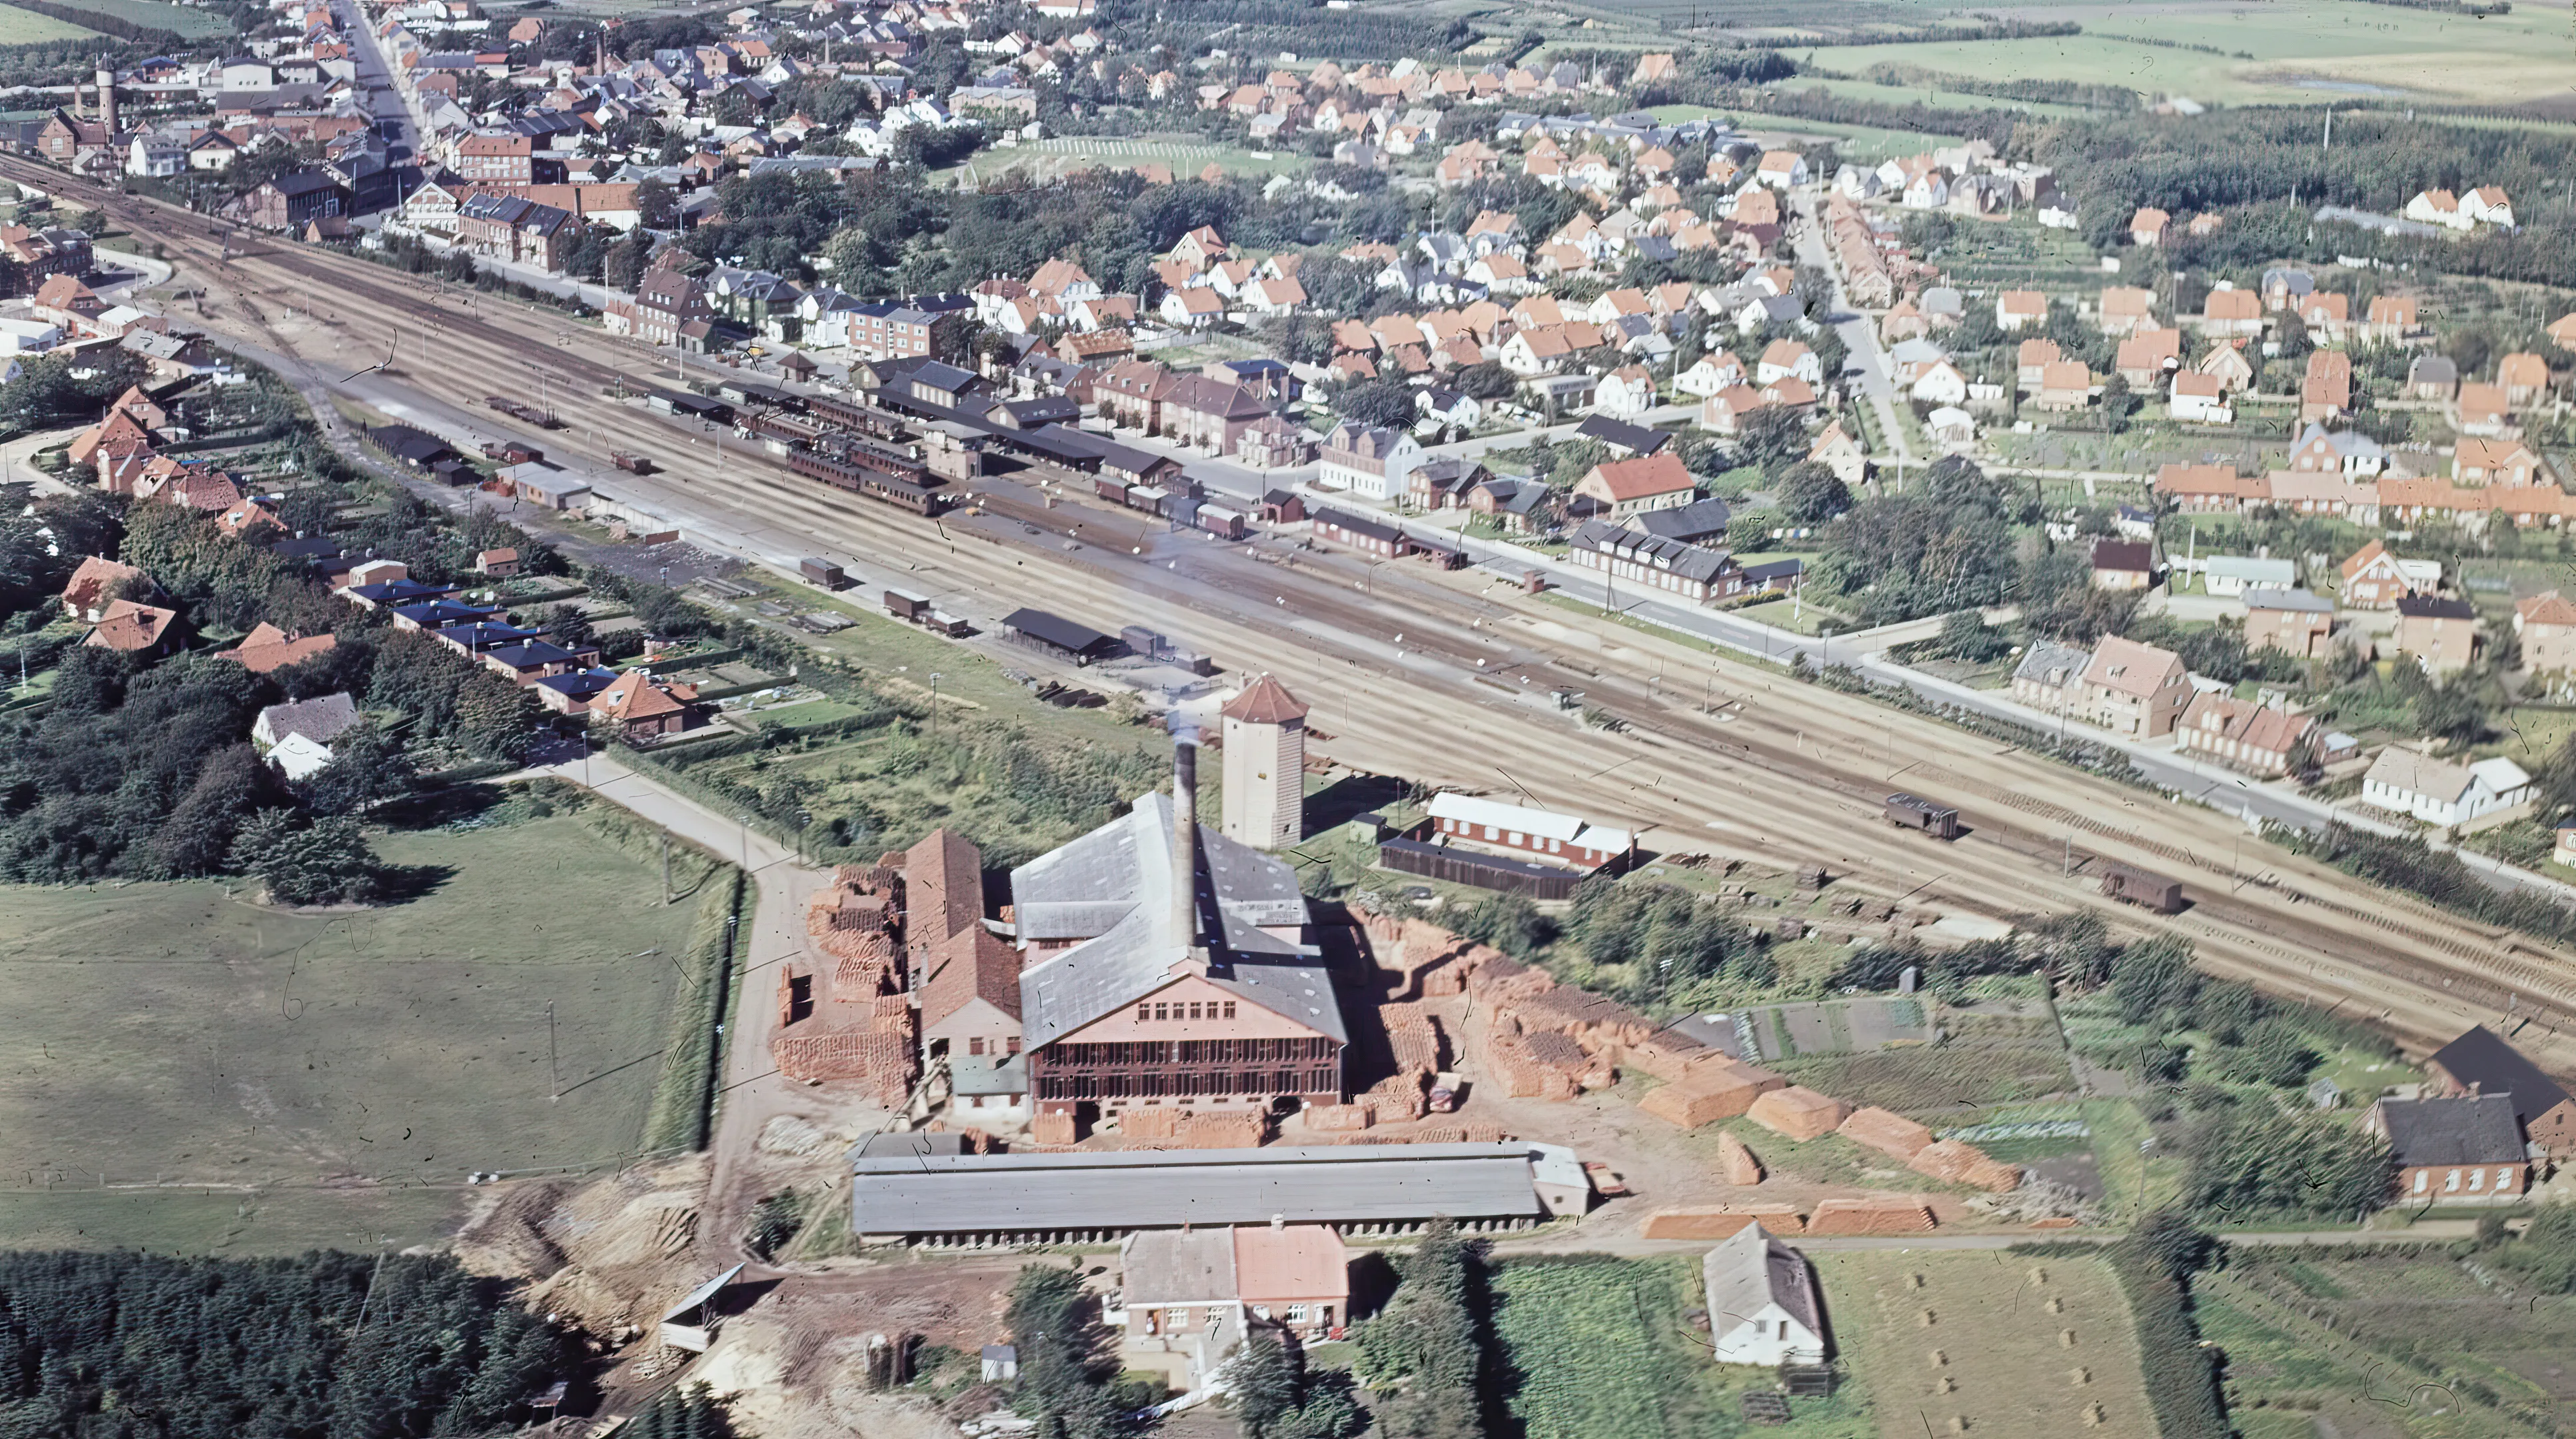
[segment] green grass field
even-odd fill
[[[172,31],[188,39],[206,38],[234,33],[234,26],[219,12],[202,8],[163,3],[158,0],[77,0],[77,8],[125,20],[135,24]]]
[[[670,1031],[692,986],[682,972],[702,891],[731,893],[705,857],[675,850],[676,906],[661,906],[659,863],[642,843],[621,844],[583,817],[560,814],[505,825],[386,833],[375,840],[383,859],[425,876],[428,891],[405,903],[343,914],[299,914],[253,906],[213,882],[0,890],[0,983],[19,998],[0,1103],[0,1242],[114,1244],[287,1251],[376,1231],[408,1243],[438,1238],[462,1203],[467,1173],[597,1165],[638,1150],[665,1076],[665,1052],[704,1053]]]
[[[2078,21],[2086,34],[2021,40],[1836,47],[1818,51],[1819,62],[1853,74],[1884,61],[1955,73],[2108,83],[2220,103],[2320,103],[2366,97],[2505,104],[2566,94],[2568,23],[2563,9],[2533,6],[2485,19],[2348,0],[2307,0],[2291,5],[2244,6],[2207,0],[2171,0],[2167,3],[2041,5],[2011,11],[2011,18]],[[2120,36],[2173,40],[2216,48],[2221,54],[2137,44]]]
[[[1739,1390],[1775,1387],[1771,1371],[1715,1364],[1685,1313],[1706,1306],[1697,1258],[1626,1260],[1589,1255],[1506,1261],[1494,1273],[1495,1333],[1506,1369],[1506,1407],[1526,1439],[1660,1439],[1739,1432]],[[1793,1400],[1791,1424],[1762,1431],[1794,1439],[1861,1439],[1878,1431],[1854,1389],[1825,1400]]]
[[[99,32],[49,16],[11,6],[0,5],[0,45],[18,45],[82,39],[96,36]]]

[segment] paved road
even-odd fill
[[[352,40],[351,50],[361,107],[386,130],[390,158],[397,165],[422,163],[420,148],[424,138],[419,116],[393,84],[391,67],[385,59],[379,39],[356,0],[332,0],[335,19]]]
[[[1817,191],[1811,189],[1792,193],[1793,240],[1800,262],[1820,268],[1832,278],[1838,315],[1833,327],[1861,372],[1853,379],[1875,413],[1883,444],[1893,448],[1893,456],[1901,466],[1921,463],[1911,449],[1907,432],[1896,416],[1894,391],[1873,323],[1850,300],[1817,212]]]

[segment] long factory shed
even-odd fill
[[[1005,1244],[1113,1241],[1135,1230],[1237,1224],[1324,1223],[1347,1231],[1401,1233],[1443,1215],[1470,1229],[1523,1227],[1546,1218],[1530,1146],[1517,1142],[981,1155],[852,1155],[852,1230],[869,1242]]]

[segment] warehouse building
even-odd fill
[[[852,1223],[863,1242],[968,1245],[1113,1243],[1138,1230],[1280,1224],[1328,1224],[1344,1234],[1403,1234],[1444,1215],[1471,1232],[1523,1228],[1546,1220],[1532,1145],[1492,1143],[1008,1154],[852,1155]]]

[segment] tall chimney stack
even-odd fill
[[[1183,722],[1174,728],[1175,774],[1171,901],[1173,930],[1184,949],[1195,950],[1198,946],[1196,892],[1196,877],[1198,856],[1196,778],[1197,731]]]
[[[109,139],[114,140],[117,126],[116,102],[114,88],[114,77],[112,69],[102,66],[96,71],[96,81],[100,121],[108,133]]]

